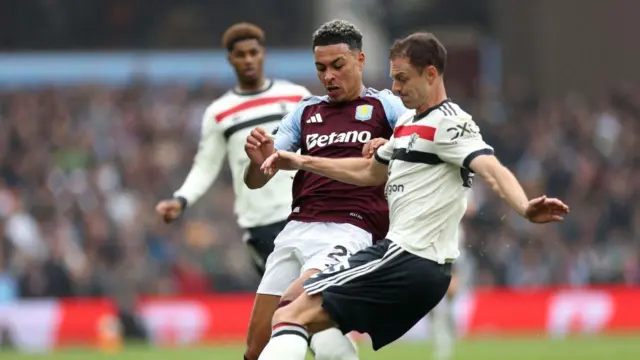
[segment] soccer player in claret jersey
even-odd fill
[[[430,311],[445,295],[451,279],[451,264],[459,256],[457,232],[467,203],[467,195],[473,174],[479,174],[520,215],[534,223],[561,221],[568,208],[563,202],[543,196],[530,201],[515,177],[494,157],[492,147],[484,142],[478,128],[469,115],[447,98],[443,78],[446,60],[446,50],[431,33],[417,33],[395,43],[390,53],[393,90],[399,94],[405,106],[417,110],[400,117],[392,138],[374,154],[374,159],[359,158],[337,159],[301,155],[280,150],[269,157],[262,168],[269,175],[277,169],[299,169],[355,185],[373,186],[385,183],[390,215],[390,228],[385,240],[353,255],[340,264],[331,266],[304,282],[304,291],[296,300],[274,313],[272,339],[261,355],[260,360],[301,360],[305,358],[308,336],[335,326],[345,333],[354,330],[369,334],[375,351],[398,339]]]
[[[255,129],[247,139],[246,150],[252,161],[246,173],[246,184],[253,189],[263,186],[274,174],[266,175],[259,169],[263,162],[275,150],[300,151],[305,154],[335,158],[362,157],[363,145],[375,137],[391,137],[397,118],[407,111],[400,99],[387,90],[379,91],[365,87],[362,81],[362,70],[365,59],[362,49],[362,35],[357,28],[348,22],[336,20],[323,25],[313,34],[313,50],[318,78],[328,92],[328,96],[312,96],[301,101],[296,110],[287,115],[280,124],[274,140],[262,129]],[[384,238],[389,222],[388,209],[381,183],[366,187],[350,185],[308,172],[298,172],[294,178],[292,212],[288,224],[276,239],[274,251],[267,260],[266,270],[258,289],[249,330],[249,349],[263,347],[268,342],[271,331],[271,318],[278,305],[284,305],[302,292],[302,281],[328,266],[334,264]],[[357,354],[351,342],[336,328],[314,335],[309,344],[317,359],[357,359]]]
[[[263,69],[265,35],[261,29],[250,23],[239,23],[228,28],[222,39],[222,44],[228,51],[228,60],[235,72],[238,84],[208,106],[202,119],[200,144],[193,166],[184,183],[174,194],[173,199],[161,201],[155,208],[167,224],[178,218],[189,205],[193,205],[209,188],[219,173],[226,153],[231,169],[236,197],[235,210],[239,226],[245,230],[244,238],[257,271],[262,275],[267,257],[273,249],[273,242],[276,236],[284,227],[290,211],[292,174],[280,173],[263,189],[251,191],[244,186],[243,173],[249,159],[243,150],[246,137],[257,124],[272,131],[285,114],[292,110],[302,98],[311,95],[306,88],[284,80],[269,79],[264,76]]]

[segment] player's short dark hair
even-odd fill
[[[411,65],[420,70],[427,66],[434,66],[440,75],[444,74],[446,65],[447,55],[446,49],[436,37],[432,33],[424,32],[421,32],[412,34],[405,38],[395,41],[390,50],[390,60],[400,57],[404,57],[408,59]]]
[[[317,46],[325,46],[345,43],[348,46],[350,50],[362,50],[362,41],[363,35],[357,27],[349,22],[342,20],[333,20],[325,23],[316,30],[312,37],[313,50]]]
[[[245,22],[241,22],[233,25],[227,29],[223,35],[222,40],[222,45],[230,52],[232,51],[234,46],[237,42],[250,39],[254,39],[258,41],[261,45],[264,45],[265,39],[265,34],[263,30],[259,27],[253,24]]]

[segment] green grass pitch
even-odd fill
[[[617,360],[640,360],[640,336],[636,335],[611,337],[583,337],[558,340],[529,338],[525,339],[500,338],[467,340],[460,342],[456,348],[455,360],[600,360],[604,359]],[[5,360],[25,360],[30,359],[55,360],[80,359],[95,360],[99,359],[148,360],[241,360],[243,348],[239,345],[195,347],[156,348],[145,346],[129,346],[118,353],[110,354],[84,349],[70,349],[40,354],[27,354],[6,350],[0,350],[0,359]],[[419,359],[424,360],[432,359],[431,343],[419,343],[399,342],[373,353],[368,343],[360,343],[360,359],[365,360],[380,360],[384,359],[399,360]]]

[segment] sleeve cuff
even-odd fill
[[[383,158],[379,155],[377,151],[374,154],[374,156],[375,160],[383,164],[388,165],[390,161]]]
[[[463,162],[462,167],[471,170],[469,167],[471,162],[477,157],[481,155],[492,155],[494,154],[494,150],[489,148],[485,148],[483,149],[477,150],[467,155]]]
[[[188,205],[188,201],[184,197],[180,196],[175,196],[174,198],[179,201],[182,207],[182,210],[184,210],[186,209]]]

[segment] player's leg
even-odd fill
[[[434,350],[434,358],[438,360],[445,360],[450,359],[453,354],[453,345],[454,341],[453,332],[450,321],[450,309],[452,305],[447,295],[441,302],[437,305],[429,315],[431,322],[431,332],[433,340]]]
[[[303,291],[303,282],[321,270],[344,261],[351,255],[371,245],[371,234],[363,229],[350,224],[326,223],[319,223],[312,226],[315,237],[311,245],[300,248],[305,262],[302,267],[302,276],[292,284],[283,297],[284,302],[295,300]],[[309,346],[315,356],[316,360],[358,360],[357,346],[354,341],[339,330],[334,328],[314,334],[311,338]]]
[[[271,320],[273,315],[279,306],[282,295],[290,284],[297,279],[300,269],[300,264],[297,258],[293,254],[293,249],[288,245],[285,237],[281,243],[277,242],[274,250],[267,260],[266,269],[259,286],[250,319],[247,336],[246,350],[243,358],[249,360],[257,360],[260,354],[268,342],[271,335]],[[286,236],[285,231],[282,232]]]
[[[271,320],[270,315],[273,315],[278,307],[280,296],[275,295],[261,294],[257,293],[255,297],[247,332],[246,343],[246,349],[244,355],[244,360],[257,360],[271,336]]]
[[[337,325],[344,333],[353,330],[369,333],[375,350],[395,340],[407,331],[441,300],[446,291],[450,278],[446,265],[439,265],[433,262],[408,253],[388,242],[370,247],[356,254],[343,263],[327,268],[304,283],[305,292],[290,304],[275,313],[272,338],[259,359],[266,360],[280,359],[301,360],[304,356],[309,335]]]
[[[454,267],[452,274],[451,282],[445,296],[442,300],[430,314],[431,326],[431,333],[433,338],[434,350],[434,358],[437,360],[447,360],[453,358],[455,339],[456,341],[456,330],[454,314],[454,299],[457,292],[458,278]]]
[[[453,312],[453,302],[456,291],[456,279],[455,272],[452,277],[452,280],[445,297],[439,305],[434,310],[433,314],[434,354],[436,359],[441,360],[449,360],[453,355],[456,332],[454,315]]]
[[[316,333],[309,338],[309,347],[314,354],[316,360],[357,360],[358,356],[357,347],[354,341],[350,338],[342,333],[339,329],[331,327],[323,331]],[[285,306],[292,302],[299,297],[304,294],[303,282],[321,270],[313,268],[303,272],[301,276],[290,286],[282,297],[281,306]]]
[[[273,318],[273,325],[271,338],[258,360],[304,360],[307,352],[310,334],[317,332],[321,332],[335,326],[335,322],[330,317],[326,311],[322,308],[322,299],[321,295],[310,296],[305,293],[303,293],[290,304],[279,309],[275,314]]]

